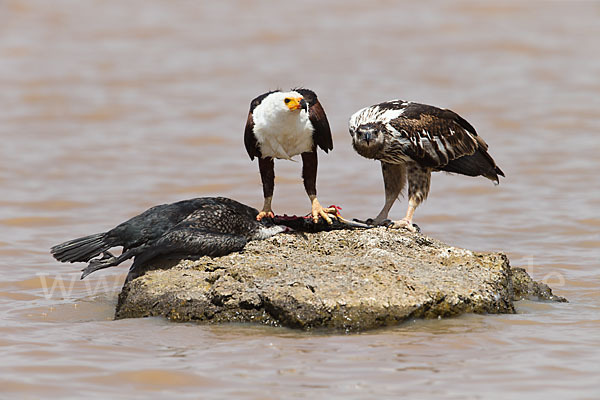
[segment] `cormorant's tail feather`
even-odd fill
[[[51,248],[51,253],[56,260],[63,262],[86,262],[112,247],[112,245],[106,242],[106,233],[99,233],[75,239],[62,243]]]
[[[469,176],[479,176],[481,175],[497,183],[499,182],[499,176],[504,176],[503,172],[495,163],[491,156],[485,151],[479,149],[474,154],[462,157],[452,160],[440,169],[447,172],[457,173]]]

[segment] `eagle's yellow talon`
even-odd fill
[[[261,221],[264,217],[274,218],[274,214],[273,211],[260,211],[256,218],[257,221]]]
[[[329,207],[325,208],[321,206],[315,195],[314,197],[311,197],[312,206],[311,207],[311,214],[313,218],[313,223],[318,223],[319,218],[323,218],[328,224],[332,224],[331,216],[336,217],[337,213],[337,209],[334,207]]]
[[[413,226],[412,221],[408,220],[404,217],[403,219],[395,221],[392,222],[392,223],[389,227],[393,229],[399,229],[404,228],[414,233],[418,230]]]
[[[320,211],[320,215],[328,224],[332,224],[332,221],[327,212],[326,209],[324,209]]]

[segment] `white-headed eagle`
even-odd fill
[[[399,100],[392,100],[361,109],[350,117],[349,128],[354,149],[364,157],[381,161],[385,192],[385,204],[373,223],[380,224],[387,220],[389,211],[408,180],[408,209],[405,217],[401,220],[391,222],[390,227],[415,230],[412,221],[415,210],[427,197],[430,187],[431,171],[443,171],[471,176],[483,176],[497,183],[504,174],[488,153],[488,146],[478,134],[471,124],[453,111],[423,104]]]
[[[326,115],[315,93],[308,89],[298,88],[287,92],[273,91],[262,94],[251,101],[244,137],[245,147],[251,159],[258,158],[259,167],[263,188],[264,202],[263,207],[257,216],[257,220],[274,216],[271,206],[274,188],[274,159],[290,159],[297,155],[301,155],[303,165],[302,174],[305,189],[311,202],[311,213],[315,222],[322,216],[327,222],[331,222],[328,212],[336,213],[334,208],[323,208],[317,200],[316,181],[318,161],[317,156],[317,146],[326,152],[333,149],[332,135]]]

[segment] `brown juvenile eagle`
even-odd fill
[[[327,212],[335,212],[335,208],[323,208],[317,199],[316,182],[318,160],[317,159],[317,146],[326,152],[333,149],[332,135],[326,115],[315,93],[309,89],[300,88],[285,92],[277,90],[264,93],[252,100],[245,130],[244,140],[246,149],[251,159],[258,158],[259,167],[263,188],[264,202],[262,210],[257,214],[257,220],[274,215],[271,205],[274,188],[274,158],[291,160],[295,155],[301,155],[303,165],[302,174],[305,189],[311,202],[311,214],[316,223],[321,216],[328,222],[332,222]]]
[[[392,100],[361,109],[350,117],[349,128],[355,150],[364,157],[381,161],[385,192],[385,204],[373,223],[379,224],[386,220],[390,209],[408,180],[408,209],[405,217],[398,221],[393,221],[390,226],[396,228],[403,227],[415,231],[412,221],[415,210],[427,197],[430,187],[431,171],[443,171],[471,176],[483,176],[497,183],[504,174],[487,152],[488,146],[478,134],[471,124],[453,111],[423,104],[400,100]]]

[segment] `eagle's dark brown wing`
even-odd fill
[[[409,103],[400,116],[390,121],[390,125],[401,135],[404,143],[404,153],[422,166],[474,176],[483,175],[494,180],[498,179],[497,175],[504,175],[487,152],[487,145],[470,123],[451,110],[436,107],[417,103]]]
[[[275,91],[270,91],[260,95],[251,101],[250,107],[245,128],[244,141],[247,152],[252,161],[255,157],[262,158],[259,145],[254,134],[254,127],[253,112],[256,107],[261,103],[264,98]]]
[[[247,152],[252,161],[255,157],[261,158],[261,154],[259,146],[253,131],[254,127],[254,123],[253,119],[252,112],[249,112],[246,124],[244,137],[244,141]]]
[[[302,95],[309,106],[309,118],[314,128],[313,137],[314,143],[327,153],[328,151],[333,149],[333,142],[330,127],[325,112],[318,99],[316,94],[312,90],[301,88],[293,89]]]

